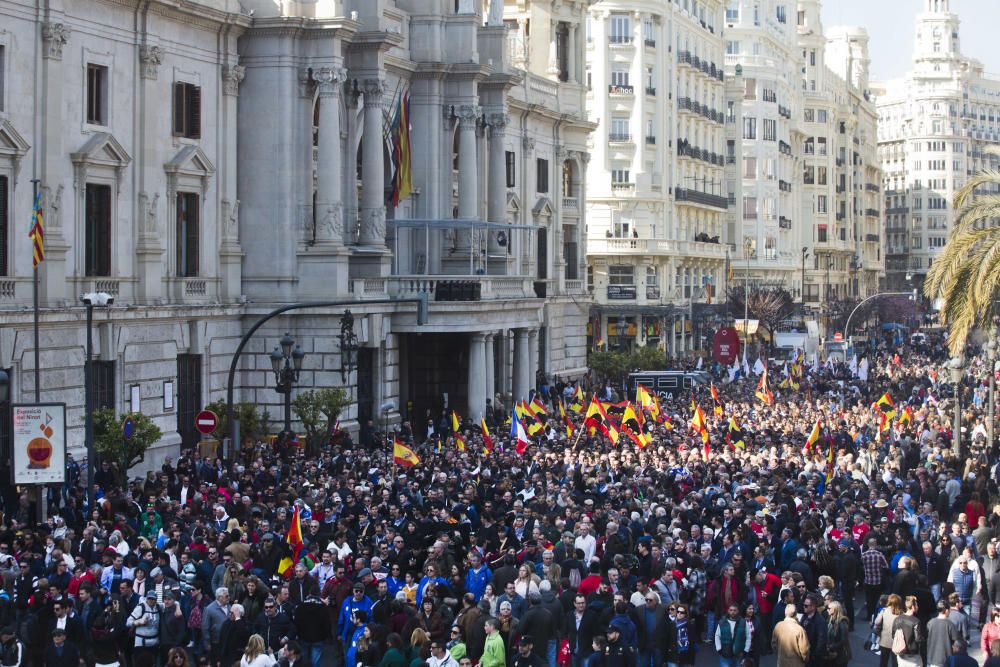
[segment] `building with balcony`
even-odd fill
[[[884,172],[886,288],[897,292],[920,288],[935,257],[945,245],[956,215],[952,207],[953,196],[970,176],[985,168],[1000,168],[1000,157],[985,152],[986,147],[1000,143],[1000,79],[989,77],[980,62],[961,53],[959,17],[951,11],[949,0],[925,0],[922,12],[917,17],[912,69],[904,77],[874,85],[879,119],[879,154]],[[1000,195],[980,187],[978,195]]]
[[[868,35],[862,27],[835,28],[825,34],[820,18],[820,0],[799,0],[797,12],[798,43],[800,51],[802,109],[797,114],[803,136],[801,155],[802,209],[802,245],[810,255],[805,263],[803,291],[807,308],[822,315],[824,305],[834,301],[862,299],[877,292],[884,268],[881,244],[881,166],[877,157],[877,119],[868,84]]]
[[[339,342],[341,307],[294,311],[261,328],[248,345],[237,375],[236,397],[281,414],[267,353],[288,330],[307,354],[298,390],[343,385],[355,400],[341,423],[391,422],[452,409],[477,420],[489,400],[526,397],[538,371],[574,377],[586,367],[585,216],[587,147],[583,74],[583,9],[550,0],[511,3],[458,0],[381,0],[148,2],[139,10],[86,4],[39,18],[32,4],[15,0],[0,33],[0,253],[0,363],[13,377],[13,401],[33,399],[31,249],[25,232],[32,208],[31,177],[41,179],[46,200],[46,258],[41,267],[41,400],[67,402],[71,449],[82,445],[84,329],[79,292],[112,292],[115,306],[95,315],[97,406],[150,414],[165,433],[148,466],[196,441],[194,413],[224,394],[227,368],[240,336],[262,315],[289,302],[349,300],[360,345],[355,367],[346,369]],[[413,190],[398,191],[390,128],[408,98]],[[418,325],[416,304],[391,300],[425,296],[429,302],[427,324]]]
[[[727,4],[724,29],[726,56],[726,191],[733,204],[728,211],[728,237],[732,246],[734,280],[741,286],[747,281],[752,284],[781,286],[800,299],[804,272],[804,233],[808,231],[803,213],[802,154],[804,145],[826,157],[829,148],[825,137],[817,147],[814,141],[806,144],[802,128],[801,58],[795,22],[795,3],[784,0],[732,0]]]
[[[590,344],[659,345],[675,355],[701,347],[698,312],[718,303],[724,291],[726,249],[722,219],[729,205],[723,186],[723,73],[722,6],[720,0],[645,0],[638,3],[619,0],[601,0],[589,5],[586,32],[587,112],[598,125],[587,171],[588,246],[588,285],[594,293],[595,308],[589,327]]]

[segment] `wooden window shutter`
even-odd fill
[[[188,111],[189,115],[187,128],[189,137],[194,138],[200,138],[201,98],[199,86],[188,84],[189,99],[188,102]]]
[[[174,83],[173,90],[173,104],[174,108],[173,121],[173,135],[183,136],[185,128],[184,99],[184,83]]]

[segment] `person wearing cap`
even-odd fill
[[[162,609],[157,602],[157,595],[155,590],[148,588],[143,599],[133,610],[126,620],[126,627],[134,630],[134,642],[133,657],[137,658],[144,654],[148,654],[154,662],[159,651]]]
[[[45,652],[45,663],[46,667],[78,667],[81,657],[79,650],[76,643],[67,639],[67,634],[65,630],[58,628],[52,631],[50,640]]]
[[[160,643],[161,647],[161,659],[165,659],[168,651],[173,647],[186,645],[188,632],[187,623],[180,604],[177,599],[177,593],[170,589],[165,589],[163,593],[162,617]]]
[[[371,610],[373,605],[372,600],[365,595],[365,588],[362,583],[358,582],[352,586],[352,595],[345,600],[342,605],[338,616],[337,627],[337,634],[344,642],[348,642],[354,629],[352,619],[355,611],[364,611],[367,617]]]
[[[509,667],[543,667],[548,664],[543,659],[534,649],[536,640],[531,634],[522,634],[517,646],[517,653],[509,660]]]
[[[621,626],[613,624],[607,627],[605,635],[607,640],[601,659],[601,667],[637,667],[637,653],[634,644],[630,644],[623,640]]]

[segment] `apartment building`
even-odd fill
[[[723,8],[719,0],[601,0],[589,6],[586,34],[587,113],[597,125],[587,172],[587,229],[588,285],[593,291],[595,304],[588,330],[589,345],[658,345],[677,355],[702,346],[706,317],[724,298],[726,257],[724,216],[729,204],[723,183],[724,155]]]
[[[968,177],[985,168],[998,169],[1000,158],[985,152],[986,147],[1000,144],[1000,80],[986,75],[982,63],[961,53],[959,16],[951,11],[950,0],[926,0],[916,20],[916,36],[912,68],[904,77],[874,85],[879,121],[879,155],[884,169],[886,288],[895,291],[921,289],[926,273],[945,244],[955,218],[952,202],[955,192],[962,187]],[[1000,194],[979,189],[978,194]]]

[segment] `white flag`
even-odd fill
[[[813,354],[812,369],[813,372],[818,372],[820,367],[819,365],[818,354],[815,350]]]
[[[744,377],[748,377],[750,373],[750,369],[745,353],[744,354],[742,364],[743,373]]]
[[[699,356],[697,363],[696,370],[702,370],[703,366],[703,358]]]
[[[755,374],[759,376],[765,371],[765,366],[761,359],[758,357],[754,365],[753,369]]]
[[[869,363],[866,357],[859,363],[857,375],[860,380],[867,383],[869,371]]]
[[[849,368],[853,376],[857,376],[859,368],[858,364],[858,360],[856,355],[854,355],[851,360],[849,364]]]

